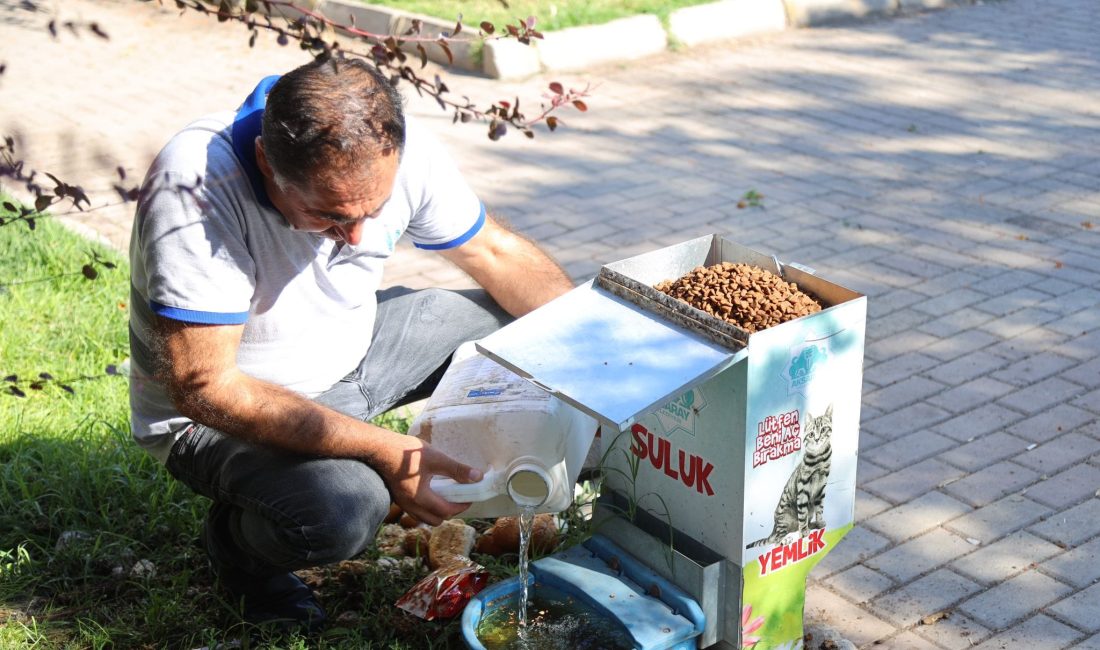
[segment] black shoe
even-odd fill
[[[214,550],[230,538],[227,518],[231,508],[227,503],[214,502],[204,523],[201,537],[212,569],[221,585],[229,594],[235,606],[242,605],[245,621],[259,625],[270,625],[278,631],[287,633],[298,632],[308,635],[316,634],[322,630],[327,618],[324,610],[316,598],[311,588],[290,572],[268,576],[257,576],[217,561]]]
[[[219,582],[238,604],[243,601],[243,613],[246,621],[257,625],[270,626],[283,633],[300,633],[307,636],[315,635],[323,629],[327,619],[326,613],[310,587],[293,573],[281,574],[265,578],[253,576],[233,570],[222,570],[218,576]]]

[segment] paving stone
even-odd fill
[[[825,580],[825,584],[845,597],[856,603],[862,603],[895,586],[896,582],[889,577],[862,565],[855,565]]]
[[[889,539],[868,529],[862,525],[856,524],[840,541],[812,570],[812,575],[819,579],[832,575],[877,554],[891,544]]]
[[[868,358],[881,360],[891,358],[896,355],[920,349],[939,341],[939,337],[927,333],[915,331],[901,332],[895,336],[879,339],[869,339],[865,351]]]
[[[895,410],[920,399],[943,390],[944,384],[918,376],[908,378],[878,390],[864,397],[865,402],[874,407],[888,411]]]
[[[1076,432],[1062,434],[1050,441],[1020,455],[1013,459],[1017,463],[1027,466],[1043,474],[1052,475],[1056,472],[1068,466],[1079,462],[1100,450],[1100,441]]]
[[[1012,623],[1023,618],[1072,591],[1072,587],[1033,570],[1028,570],[964,602],[958,609],[991,629],[1003,629]]]
[[[973,551],[977,548],[959,536],[939,527],[929,532],[863,561],[863,566],[874,569],[898,582],[904,583],[932,569]]]
[[[961,479],[945,486],[944,491],[974,506],[980,507],[990,503],[1009,493],[1018,491],[1038,480],[1039,474],[1029,469],[1008,461],[1001,461],[968,475]]]
[[[964,288],[946,292],[929,299],[914,303],[913,308],[930,315],[938,317],[987,299],[987,295],[978,291]]]
[[[1008,339],[1019,336],[1029,330],[1058,319],[1059,315],[1055,313],[1036,308],[1029,308],[1020,310],[999,318],[988,321],[976,326],[981,329],[997,336]]]
[[[1095,632],[1100,631],[1100,584],[1096,584],[1050,607],[1048,611],[1056,615],[1060,618],[1088,632]]]
[[[965,476],[965,472],[934,458],[930,458],[863,484],[865,489],[893,503],[901,503],[926,493],[947,482]]]
[[[949,529],[957,532],[967,538],[976,539],[987,545],[1004,536],[1037,521],[1052,512],[1051,508],[1018,494],[1013,494],[975,510],[952,521],[946,525]]]
[[[1086,639],[1078,644],[1072,646],[1071,650],[1100,650],[1100,633]]]
[[[1079,587],[1084,587],[1100,580],[1100,537],[1090,540],[1043,563],[1041,567],[1044,571],[1063,581]]]
[[[1062,648],[1067,646],[1082,637],[1081,633],[1043,614],[1039,614],[989,639],[976,647],[976,650],[1020,650],[1034,648]]]
[[[1080,409],[1086,409],[1096,413],[1100,414],[1100,389],[1097,389],[1076,398],[1069,403]]]
[[[889,473],[887,469],[877,465],[866,459],[862,453],[857,460],[857,478],[860,484],[866,483]],[[862,439],[867,434],[861,434]]]
[[[929,377],[949,386],[954,386],[989,374],[1005,365],[1005,359],[985,351],[980,350],[927,370],[924,374]]]
[[[892,507],[892,504],[865,491],[857,488],[856,494],[855,513],[855,521],[862,521],[888,509]]]
[[[938,646],[921,637],[917,636],[914,632],[908,631],[889,639],[888,643],[890,647],[902,650],[939,650]]]
[[[897,590],[875,599],[872,608],[888,620],[903,627],[917,623],[924,616],[947,609],[968,596],[982,590],[981,586],[974,582],[947,569],[940,569]]]
[[[868,420],[863,423],[865,430],[872,432],[883,438],[891,440],[906,436],[933,426],[949,418],[951,413],[923,400],[900,409],[892,410],[876,418]]]
[[[990,545],[984,545],[974,552],[954,562],[951,567],[965,575],[984,584],[989,585],[1002,581],[1062,552],[1061,548],[1055,544],[1024,531],[1018,531]]]
[[[873,643],[885,638],[894,633],[894,626],[868,611],[854,604],[824,587],[810,584],[806,591],[805,611],[808,618],[826,621],[829,627],[835,630],[858,647]]]
[[[957,445],[956,441],[928,430],[920,430],[883,444],[866,453],[862,456],[887,469],[898,469],[912,464]]]
[[[1100,386],[1100,357],[1079,364],[1058,374],[1063,378],[1067,379],[1083,386],[1089,389],[1094,389]]]
[[[1052,311],[1064,313],[1070,313],[1095,309],[1100,303],[1100,291],[1092,287],[1083,287],[1077,286],[1074,290],[1067,292],[1054,293],[1059,297],[1050,299],[1047,304],[1040,305]],[[1051,293],[1048,289],[1051,282],[1047,281],[1042,284],[1043,291]],[[1076,286],[1072,283],[1065,283],[1065,286]]]
[[[881,386],[885,386],[910,377],[941,362],[936,359],[917,352],[906,354],[898,356],[873,365],[865,370],[865,376]]]
[[[913,628],[917,634],[951,650],[965,650],[989,637],[991,633],[987,628],[967,617],[957,611],[951,611],[947,617],[940,619],[929,625],[919,625]]]
[[[1063,509],[1088,497],[1093,496],[1100,490],[1100,468],[1083,463],[1071,467],[1029,487],[1026,492],[1028,497],[1057,509]]]
[[[873,300],[868,302],[868,319],[878,318],[898,310],[904,309],[920,301],[928,299],[925,295],[903,288],[891,290]],[[839,256],[833,256],[827,259],[832,263],[844,253]],[[883,249],[875,249],[881,251]]]
[[[930,404],[957,413],[965,411],[1003,396],[1015,390],[1014,386],[989,377],[979,377],[930,397],[926,401]]]
[[[961,332],[984,326],[996,317],[982,311],[968,307],[950,313],[920,325],[919,331],[938,337],[951,337]],[[989,334],[1000,335],[999,332],[993,331]]]
[[[1044,521],[1029,527],[1028,531],[1056,543],[1071,546],[1076,546],[1089,539],[1100,534],[1100,498],[1091,498],[1083,503],[1058,513],[1053,514]]]
[[[1095,350],[1100,348],[1100,330],[1088,332],[1083,332],[1078,335],[1072,335],[1066,340],[1051,349],[1052,352],[1073,358],[1083,360],[1088,360],[1095,357]]]
[[[1069,336],[1073,336],[1089,330],[1094,326],[1095,316],[1095,310],[1082,311],[1044,323],[1046,327],[1053,330]]]
[[[1000,429],[1005,429],[1009,425],[1022,419],[1021,414],[1000,404],[991,403],[962,414],[935,426],[933,430],[960,441],[967,441]]]
[[[1077,407],[1064,404],[1059,404],[1052,409],[1010,425],[1007,429],[1009,432],[1022,438],[1036,442],[1044,442],[1056,439],[1065,433],[1076,429],[1082,425],[1094,420],[1094,416],[1089,412]],[[1026,397],[1026,393],[1021,393],[1020,398]]]
[[[862,523],[868,528],[895,541],[903,541],[944,524],[970,511],[971,507],[938,491],[933,491],[871,518]]]
[[[1086,392],[1081,386],[1057,377],[1051,377],[1047,379],[1001,398],[998,402],[1032,415],[1036,414],[1060,402],[1065,402]]]
[[[993,373],[993,377],[1001,381],[1018,386],[1030,386],[1036,382],[1056,374],[1076,364],[1075,360],[1047,352],[1043,352],[1019,361]]]
[[[955,336],[943,338],[921,349],[922,353],[943,361],[953,360],[982,349],[989,345],[999,341],[1000,339],[986,332],[978,330],[967,330]]]
[[[1045,353],[1052,353],[1077,359],[1073,350],[1064,350],[1060,347],[1066,343],[1068,336],[1043,327],[1034,327],[1014,337],[1000,340],[983,349],[988,352],[1004,358],[1010,363],[1029,356]]]
[[[946,452],[939,456],[942,460],[968,471],[976,471],[1006,458],[1013,457],[1023,452],[1030,443],[1026,441],[1011,435],[999,432],[995,432],[980,437],[966,444]]]
[[[1033,306],[1049,299],[1050,295],[1041,291],[1037,291],[1032,288],[1020,288],[1005,294],[994,297],[973,306],[978,309],[999,316],[1003,316],[1020,309]]]

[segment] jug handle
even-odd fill
[[[479,482],[465,484],[457,482],[450,478],[442,476],[434,476],[431,480],[430,485],[431,489],[448,501],[454,503],[469,503],[485,501],[499,494],[496,484],[498,473],[491,467],[484,472],[483,477]]]

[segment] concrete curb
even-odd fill
[[[433,39],[441,35],[453,33],[455,22],[383,6],[365,4],[354,0],[323,0],[315,10],[333,21],[346,22],[351,16],[356,27],[375,34],[402,34],[411,27],[413,20],[421,20],[421,37]],[[447,43],[453,55],[453,68],[482,73],[482,65],[475,55],[474,38],[466,40],[459,38]],[[424,47],[428,60],[448,66],[450,62],[441,46],[432,42],[419,43]],[[401,48],[415,57],[420,56],[415,43],[404,43]]]
[[[546,70],[560,71],[577,70],[604,63],[633,60],[661,52],[667,48],[669,36],[688,47],[707,42],[744,38],[796,28],[834,24],[870,17],[936,9],[967,3],[971,0],[720,0],[716,2],[676,10],[670,14],[668,34],[656,16],[647,14],[615,20],[604,24],[571,28],[545,34],[545,38],[529,47],[507,38],[485,40],[478,58],[475,38],[450,42],[454,67],[500,79],[522,79]],[[422,22],[422,36],[433,37],[453,32],[454,22],[387,7],[365,4],[356,0],[322,0],[315,9],[329,19],[344,22],[353,17],[356,26],[376,34],[402,34],[416,18]],[[448,58],[438,43],[422,43],[429,60],[448,65]],[[420,55],[414,42],[402,46],[415,57]]]
[[[717,2],[680,9],[672,12],[669,18],[669,29],[671,36],[684,45],[690,46],[709,41],[726,40],[785,30],[787,26],[787,18],[784,4],[779,0],[722,0]]]
[[[667,47],[667,34],[656,15],[644,14],[611,21],[605,24],[577,27],[545,33],[545,38],[537,42],[536,46],[542,66],[548,70],[575,70],[597,64],[637,59],[664,51]]]

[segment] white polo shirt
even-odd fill
[[[357,367],[370,345],[384,260],[392,254],[398,239],[407,233],[417,247],[432,249],[456,247],[475,235],[485,222],[485,209],[434,137],[412,119],[407,119],[407,136],[392,195],[376,218],[364,221],[361,244],[353,246],[312,233],[294,231],[268,200],[253,154],[267,93],[277,77],[265,78],[237,113],[228,112],[199,119],[172,138],[155,160],[145,180],[134,223],[130,248],[132,289],[130,314],[131,362],[130,398],[133,434],[138,443],[163,462],[178,434],[191,422],[176,412],[162,384],[152,377],[151,327],[156,315],[193,323],[245,325],[236,360],[242,372],[311,397],[323,392]]]

